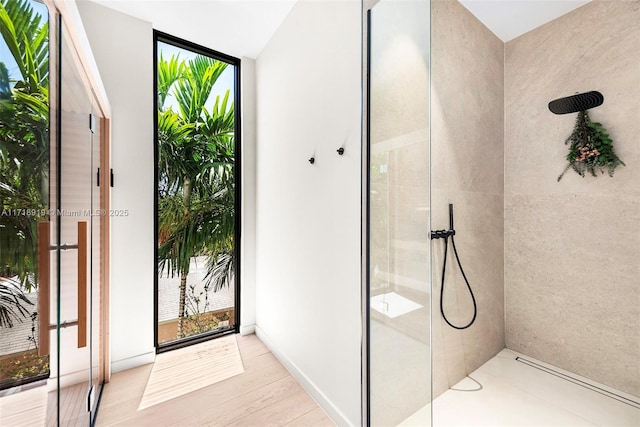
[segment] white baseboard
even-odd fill
[[[155,350],[150,352],[139,355],[134,356],[124,359],[111,362],[111,372],[112,374],[126,370],[152,363],[155,361],[156,354]]]
[[[257,324],[254,328],[257,336],[297,381],[311,396],[335,423],[339,426],[353,426],[345,416],[327,397],[290,359],[276,348],[268,336],[262,331]]]
[[[242,325],[241,323],[239,330],[240,335],[243,336],[244,336],[256,333],[255,332],[255,324],[247,325]]]

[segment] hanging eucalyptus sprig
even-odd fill
[[[614,151],[613,142],[606,130],[601,123],[591,121],[587,111],[580,111],[577,117],[575,126],[573,131],[564,143],[570,145],[569,149],[569,153],[566,158],[569,163],[566,168],[557,180],[560,181],[563,176],[570,168],[583,177],[588,172],[595,177],[598,169],[602,174],[606,170],[611,177],[615,169],[619,165],[625,166],[624,162],[618,158]]]

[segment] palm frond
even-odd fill
[[[0,327],[4,327],[9,328],[13,327],[14,321],[18,321],[20,322],[28,315],[28,311],[25,306],[33,304],[26,296],[20,287],[18,283],[14,280],[2,277],[0,280]]]
[[[233,254],[229,251],[225,251],[218,253],[214,253],[207,258],[207,273],[205,277],[205,286],[209,287],[213,287],[214,292],[218,292],[225,287],[230,287],[234,280],[235,271],[234,258]]]
[[[179,55],[172,56],[167,62],[161,52],[161,55],[157,65],[158,81],[158,105],[159,109],[163,109],[167,97],[171,88],[175,82],[183,77],[186,67],[184,62],[179,59]]]
[[[29,0],[1,0],[0,5],[0,32],[19,69],[23,80],[28,86],[30,92],[35,92],[39,86],[47,86],[48,70],[48,22],[43,22],[42,17],[35,12]]]

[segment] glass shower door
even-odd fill
[[[366,300],[368,304],[368,424],[375,426],[416,425],[431,426],[431,335],[430,245],[429,104],[430,2],[425,0],[406,1],[380,0],[368,13],[367,151],[368,155],[368,273]]]
[[[73,44],[63,23],[59,28],[60,44],[58,71],[60,80],[58,122],[58,146],[56,152],[55,192],[56,210],[53,235],[57,237],[52,246],[55,256],[52,281],[52,300],[55,300],[56,327],[51,337],[51,379],[55,380],[55,396],[50,397],[49,412],[55,409],[56,415],[47,417],[51,425],[88,425],[93,421],[101,380],[98,367],[100,346],[98,337],[100,332],[99,314],[100,308],[100,223],[101,215],[98,183],[98,168],[100,157],[100,121],[96,114],[92,92]]]
[[[102,148],[100,111],[67,28],[58,12],[37,1],[5,0],[1,5],[6,22],[13,22],[15,33],[3,32],[0,41],[0,201],[2,208],[0,223],[0,425],[89,425],[94,418],[102,378],[101,295],[102,264],[101,225],[104,220],[97,177]]]

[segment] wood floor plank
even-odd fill
[[[60,421],[61,425],[69,426],[80,425],[89,425],[89,414],[87,410],[88,383],[81,383],[64,388],[60,390]]]
[[[300,387],[292,377],[288,376],[279,380],[250,391],[231,400],[215,405],[202,411],[197,412],[187,416],[178,423],[174,424],[176,427],[182,425],[203,425],[222,426],[227,425],[235,421],[252,415],[280,400],[301,391]]]
[[[317,407],[318,408],[313,409],[300,417],[295,419],[291,422],[285,425],[288,427],[331,427],[336,426],[327,415],[321,408]]]
[[[115,406],[133,399],[136,401],[136,407],[138,405],[147,383],[152,368],[152,364],[148,364],[112,375],[108,387],[104,387],[101,401],[100,408]]]
[[[231,401],[241,394],[274,382],[288,376],[288,372],[277,361],[272,355],[268,353],[256,359],[252,365],[242,374],[205,388],[144,410],[132,412],[126,420],[132,425],[139,423],[148,423],[163,426],[174,424],[180,422],[186,413],[206,411],[215,419],[218,413],[209,409],[214,404],[224,404]],[[99,414],[98,425],[111,425],[107,423],[103,424]],[[119,422],[124,419],[120,417]]]
[[[249,359],[269,352],[268,348],[259,340],[255,334],[253,334],[246,336],[238,336],[238,344],[244,362]]]
[[[245,372],[144,409],[139,409],[137,405],[145,388],[139,383],[146,383],[145,371],[139,369],[134,372],[125,371],[113,375],[110,383],[106,385],[97,419],[97,426],[133,426],[138,427],[151,426],[155,427],[170,426],[231,426],[260,427],[272,425],[282,426],[288,424],[299,426],[311,425],[328,426],[334,425],[316,403],[275,358],[255,335],[243,336],[236,335],[237,343]],[[197,360],[191,368],[180,365],[178,357],[169,357],[171,367],[161,366],[170,379],[171,369],[177,368],[186,373],[183,377],[190,378],[199,370]],[[223,360],[228,355],[224,346],[220,345],[220,356]],[[175,377],[175,382],[183,382]]]
[[[228,427],[254,427],[283,426],[313,409],[317,407],[317,403],[299,386],[300,388],[289,393],[271,404],[260,409],[260,410],[249,415],[224,425]],[[218,424],[209,424],[213,426]]]
[[[3,426],[45,425],[47,410],[47,398],[46,385],[38,387],[0,398],[0,412]]]
[[[58,408],[58,395],[55,391],[47,392],[47,386],[43,385],[11,395],[5,396],[0,399],[0,419],[2,419],[2,426],[56,426],[58,417],[56,412]],[[59,394],[60,404],[60,411],[59,416],[61,425],[68,426],[80,425],[84,426],[89,424],[89,414],[86,409],[88,388],[88,383],[81,383],[61,389]]]

